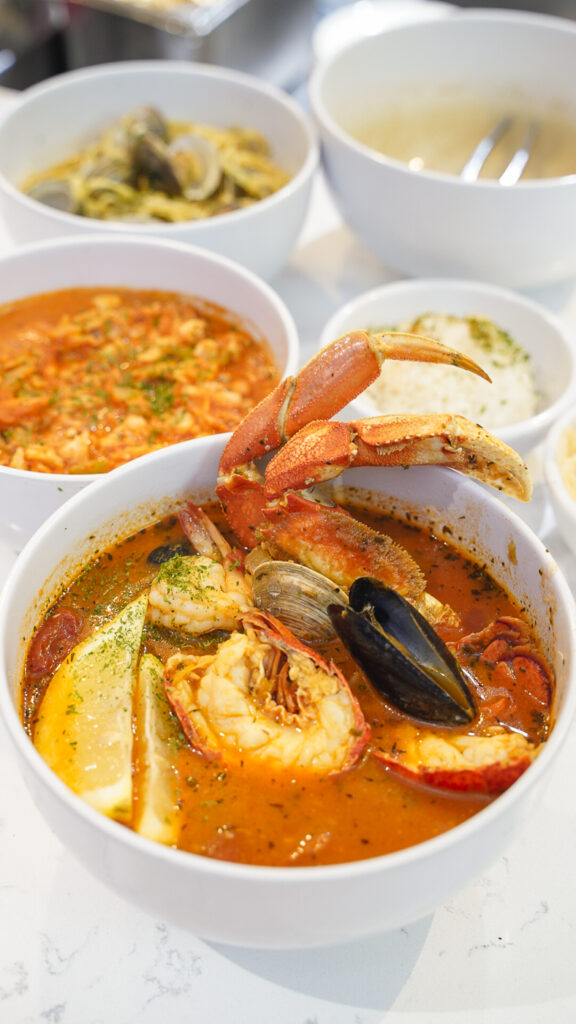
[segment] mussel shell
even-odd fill
[[[168,561],[172,558],[178,555],[183,556],[187,556],[192,554],[192,549],[190,544],[180,542],[161,545],[153,549],[148,555],[146,560],[148,564],[160,565]]]
[[[420,613],[395,591],[377,580],[362,577],[352,585],[349,595],[349,608],[334,604],[328,608],[328,613],[339,636],[375,688],[402,712],[423,721],[445,725],[461,725],[470,722],[477,714],[474,699],[455,657]]]
[[[327,609],[329,605],[343,607],[347,604],[346,594],[335,584],[319,573],[293,562],[268,560],[260,563],[252,572],[252,586],[255,605],[279,619],[299,638],[311,644],[321,645],[335,638],[336,634]]]

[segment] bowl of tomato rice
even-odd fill
[[[270,391],[281,377],[294,372],[298,363],[298,336],[291,314],[274,291],[264,281],[227,258],[181,243],[123,235],[110,238],[92,235],[31,244],[0,258],[0,476],[3,499],[0,539],[18,551],[42,522],[70,496],[102,475],[148,452],[197,437],[230,432],[257,401]]]

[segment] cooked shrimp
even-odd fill
[[[225,764],[238,763],[245,758],[264,762],[277,769],[301,769],[332,774],[346,770],[357,762],[369,739],[370,731],[358,703],[340,670],[295,638],[286,627],[271,616],[253,611],[243,619],[244,633],[235,632],[211,655],[173,655],[166,663],[164,680],[168,698],[193,746],[208,758],[221,758]]]
[[[231,631],[238,627],[241,615],[253,606],[251,585],[243,570],[241,560],[202,509],[189,503],[179,518],[189,539],[199,553],[191,555],[177,554],[163,564],[150,589],[148,612],[149,622],[195,636],[219,629]]]
[[[509,731],[499,726],[492,726],[485,735],[442,735],[404,721],[390,736],[389,749],[375,750],[375,756],[389,767],[416,781],[440,788],[465,792],[477,792],[493,795],[503,792],[521,775],[540,752],[542,744],[534,743],[521,734]]]

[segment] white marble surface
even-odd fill
[[[7,739],[0,724],[0,1024],[158,1024],[188,1022],[199,1024],[520,1024],[572,1024],[576,1019],[576,885],[573,878],[576,855],[576,742],[568,742],[551,775],[537,818],[528,822],[506,854],[474,884],[432,916],[402,930],[351,946],[308,952],[271,953],[218,947],[144,914],[96,882],[58,843],[36,810],[20,778]],[[293,312],[301,333],[304,358],[311,354],[322,325],[337,305],[361,291],[393,278],[341,224],[319,177],[309,217],[293,260],[273,284]],[[576,589],[576,561],[559,537],[541,483],[524,516],[543,538]],[[576,287],[566,285],[534,295],[576,327]],[[0,223],[0,251],[8,245]]]

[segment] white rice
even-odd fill
[[[537,411],[538,399],[531,358],[508,334],[486,318],[469,316],[461,317],[443,314],[429,313],[381,330],[404,331],[429,337],[464,353],[489,374],[492,384],[468,371],[451,366],[412,362],[386,361],[379,378],[362,396],[373,406],[374,414],[445,412],[459,414],[490,429],[515,423],[530,417]]]
[[[568,428],[564,431],[560,440],[558,451],[558,464],[563,481],[572,499],[576,500],[576,428],[573,426]]]

